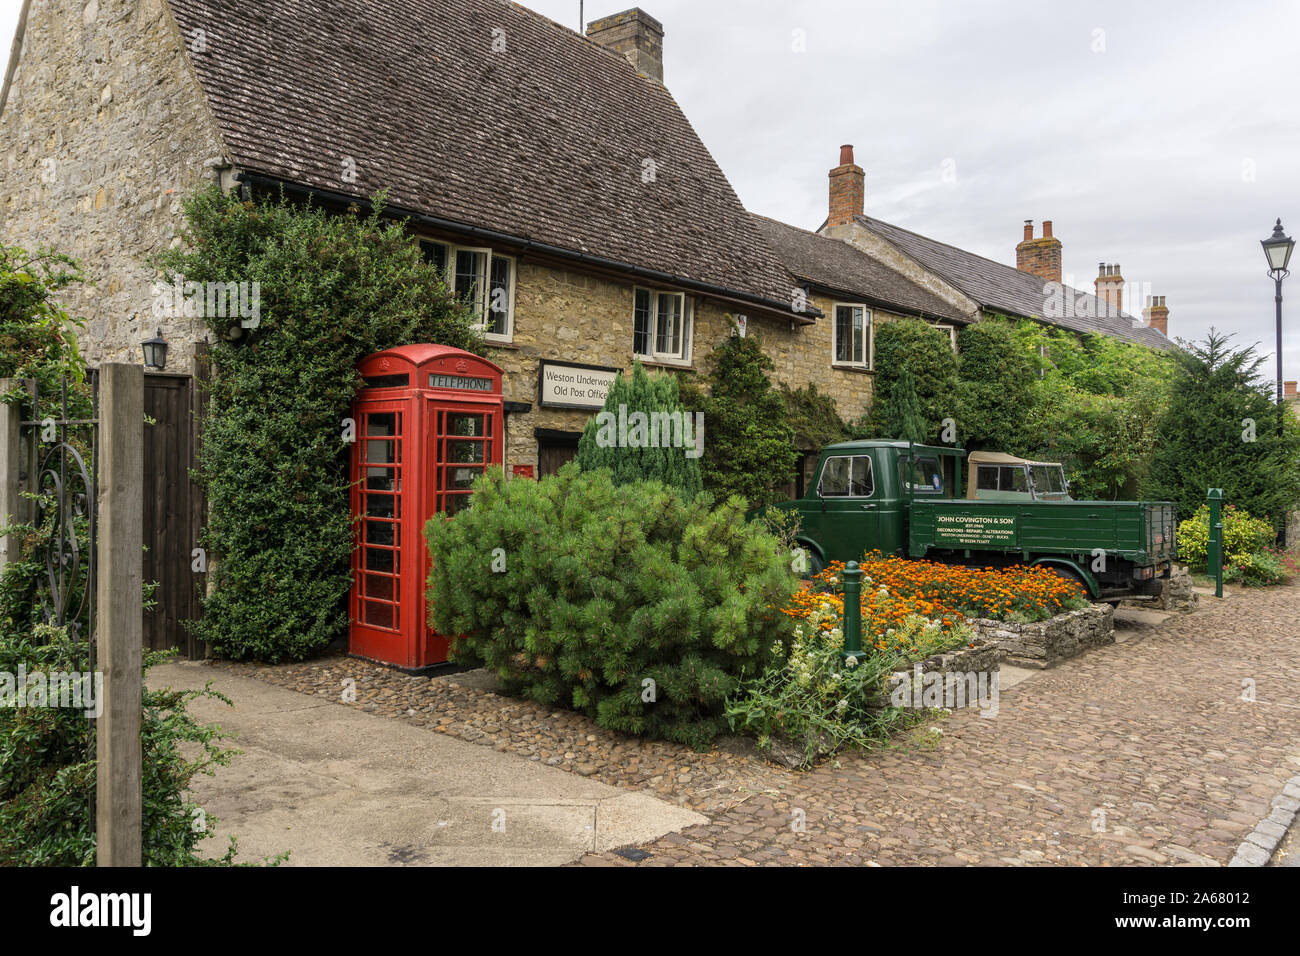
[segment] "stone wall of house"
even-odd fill
[[[182,371],[193,342],[205,336],[201,318],[159,320],[153,316],[151,289],[154,276],[143,260],[174,241],[182,220],[179,202],[226,165],[214,122],[187,59],[180,34],[162,0],[32,0],[18,66],[0,121],[0,241],[29,247],[46,245],[80,260],[88,282],[64,295],[69,312],[88,320],[79,337],[87,361],[140,361],[140,342],[161,326]]]
[[[506,465],[538,465],[537,429],[580,433],[593,412],[542,407],[539,403],[538,368],[542,359],[631,370],[634,285],[574,272],[552,264],[520,262],[515,293],[514,333],[512,343],[496,347],[490,358],[503,367],[505,401],[532,404],[532,411],[508,416]],[[832,368],[831,300],[813,296],[812,303],[826,314],[814,324],[790,327],[790,323],[751,315],[748,330],[762,334],[765,349],[774,360],[773,380],[797,388],[812,383],[835,400],[842,418],[849,420],[859,417],[871,406],[873,372]],[[731,316],[740,309],[696,298],[692,364],[683,371],[705,374],[710,370],[712,349],[731,334]],[[891,321],[902,317],[879,309],[873,311],[873,322]]]

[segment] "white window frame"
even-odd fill
[[[634,358],[658,364],[684,366],[690,366],[692,361],[694,324],[694,299],[682,292],[673,292],[641,286],[634,286],[632,300],[633,309],[632,324],[633,337],[632,350]],[[678,298],[681,302],[682,340],[680,353],[657,351],[659,335],[659,305],[661,297]],[[645,292],[649,297],[650,327],[647,334],[648,351],[636,352],[636,300],[638,292]]]
[[[872,310],[864,303],[836,302],[831,305],[831,363],[833,367],[869,370],[874,369],[874,316]],[[862,362],[838,360],[838,312],[839,308],[861,309],[863,313],[864,329],[864,358]]]
[[[478,295],[479,302],[470,304],[479,317],[476,327],[482,332],[486,340],[493,342],[509,343],[513,340],[516,291],[518,283],[518,263],[516,257],[496,253],[487,247],[460,246],[439,240],[421,237],[421,241],[446,248],[446,262],[443,274],[449,288],[455,295],[456,269],[457,254],[461,252],[480,254],[484,256],[483,288]],[[510,262],[510,285],[506,313],[505,332],[489,332],[489,307],[491,303],[491,282],[493,262],[499,259]]]
[[[957,350],[957,332],[955,326],[950,324],[932,324],[932,328],[941,331],[946,331],[949,336],[951,348],[955,353]]]

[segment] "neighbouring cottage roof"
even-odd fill
[[[724,289],[791,309],[793,280],[761,237],[731,186],[667,89],[635,72],[625,58],[523,7],[500,0],[263,0],[169,0],[235,166],[308,187],[364,198],[386,187],[392,206]],[[204,52],[188,41],[195,30],[204,30]],[[355,165],[355,182],[342,178],[347,159]]]
[[[790,272],[814,286],[840,293],[851,294],[882,307],[927,318],[969,323],[975,318],[846,242],[814,233],[762,216],[751,214],[755,225]]]
[[[867,216],[860,216],[858,221],[934,273],[942,277],[987,309],[1033,319],[1077,332],[1101,334],[1155,348],[1168,349],[1173,345],[1163,334],[1146,326],[1127,313],[1107,314],[1107,303],[1094,295],[1065,287],[1076,302],[1084,295],[1084,304],[1072,312],[1062,308],[1063,315],[1046,315],[1044,280],[1032,274]]]

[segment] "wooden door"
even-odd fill
[[[143,646],[156,650],[179,648],[190,657],[203,657],[202,643],[194,641],[182,623],[199,615],[199,588],[204,575],[194,570],[194,549],[198,547],[194,517],[200,494],[189,479],[193,458],[194,431],[191,412],[193,380],[189,375],[146,374],[143,406],[152,423],[144,425],[143,539],[146,547],[143,557],[143,579],[146,584],[155,583],[151,607],[143,611]]]

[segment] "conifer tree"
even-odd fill
[[[700,424],[697,416],[681,407],[677,378],[671,374],[649,376],[638,361],[630,377],[620,374],[611,385],[603,410],[589,421],[580,440],[577,461],[583,471],[607,469],[617,485],[646,480],[658,480],[692,498],[702,490],[699,456]]]
[[[922,443],[927,440],[927,431],[917,391],[916,380],[909,368],[904,366],[894,381],[888,385],[880,400],[878,411],[882,438],[892,438]]]

